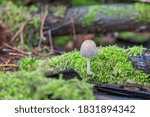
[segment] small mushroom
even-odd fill
[[[87,73],[88,75],[92,75],[93,74],[91,70],[90,69],[90,57],[96,56],[98,54],[98,50],[94,41],[90,40],[85,40],[82,44],[80,49],[80,53],[82,57],[86,57],[87,59]]]

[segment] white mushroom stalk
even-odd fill
[[[87,40],[83,42],[81,46],[80,51],[82,57],[86,57],[87,59],[87,74],[89,75],[93,75],[93,73],[90,69],[90,57],[96,56],[98,54],[98,50],[95,43],[93,43],[95,42],[91,40]]]
[[[87,74],[89,75],[93,75],[93,73],[90,69],[90,58],[87,58]]]

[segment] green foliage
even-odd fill
[[[29,100],[34,99],[38,100],[43,99],[84,99],[94,99],[94,98],[91,85],[83,81],[80,81],[76,79],[67,81],[62,79],[57,79],[59,80],[54,79],[46,78],[41,74],[36,72],[27,72],[23,70],[15,73],[0,73],[0,99],[7,100],[17,100]]]
[[[0,6],[6,5],[9,1],[10,3],[10,0],[1,0],[0,2]]]
[[[32,1],[30,0],[1,0],[0,2],[0,6],[3,6],[8,4],[12,4],[12,3],[17,5],[18,6],[22,5],[22,6],[27,4],[28,3]],[[32,0],[34,1],[36,0]]]
[[[27,15],[27,9],[22,7],[19,7],[19,8],[15,5],[10,5],[12,6],[7,6],[6,10],[7,8],[7,11],[6,12],[0,11],[1,13],[0,14],[1,14],[0,18],[1,16],[0,23],[4,23],[8,25],[11,29],[12,31],[16,31],[20,26],[23,21],[25,20],[25,16]]]
[[[5,10],[1,10],[0,13],[0,23],[6,24],[11,30],[11,31],[15,33],[23,24],[27,19],[27,18],[31,17],[33,18],[25,25],[24,34],[23,32],[24,36],[24,40],[26,44],[28,36],[29,35],[31,34],[29,34],[31,30],[34,30],[34,32],[37,32],[33,34],[31,38],[31,42],[32,44],[30,45],[36,45],[37,43],[37,41],[39,37],[39,33],[38,29],[39,31],[40,21],[40,15],[35,15],[31,16],[31,14],[30,13],[37,10],[37,7],[35,6],[34,5],[29,7],[17,6],[14,4],[9,5],[11,6],[5,6],[5,8],[3,7],[1,8]]]
[[[108,83],[115,84],[120,84],[133,83],[149,85],[150,87],[150,79],[148,78],[150,75],[148,75],[138,70],[134,69],[131,63],[128,59],[129,59],[129,55],[135,55],[142,51],[144,49],[141,47],[136,47],[125,50],[125,49],[117,47],[118,46],[109,46],[107,47],[100,47],[98,56],[94,57],[91,58],[91,70],[92,70],[94,74],[91,79],[95,82]],[[78,71],[82,78],[86,79],[87,81],[88,77],[86,70],[86,59],[81,57],[79,52],[75,51],[76,52],[70,52],[58,57],[54,57],[49,60],[49,65],[53,70],[54,71],[64,70],[69,68],[73,68]]]

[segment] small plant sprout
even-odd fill
[[[88,75],[92,75],[93,74],[91,70],[90,69],[90,57],[96,56],[98,54],[98,50],[94,41],[90,40],[85,40],[82,44],[80,49],[80,53],[82,57],[86,57],[87,59],[87,73]]]

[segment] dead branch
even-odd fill
[[[41,22],[40,31],[40,35],[39,46],[38,44],[39,48],[41,48],[41,44],[43,40],[44,42],[46,39],[43,32],[45,21],[48,14],[48,5],[45,5],[44,15],[42,16],[41,17]]]

